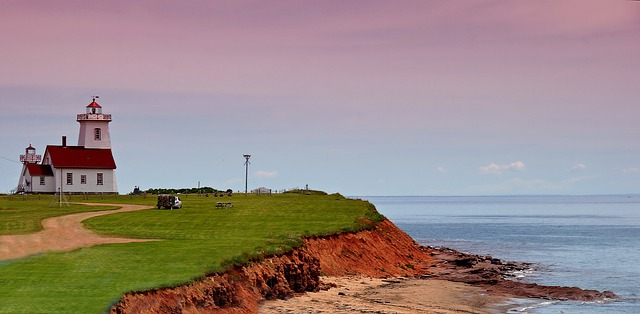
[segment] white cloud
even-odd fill
[[[480,167],[480,171],[485,174],[494,174],[499,175],[503,173],[505,171],[509,171],[514,170],[521,171],[525,169],[525,164],[521,161],[517,161],[509,164],[502,164],[492,163],[486,166],[482,167]]]
[[[587,168],[587,166],[586,165],[582,163],[579,163],[575,165],[569,170],[572,171],[579,171]]]
[[[441,166],[440,166],[436,168],[436,171],[440,173],[447,173],[448,171],[447,169]]]
[[[268,171],[260,170],[256,172],[255,173],[255,177],[262,178],[271,178],[279,176],[277,171]]]

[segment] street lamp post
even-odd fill
[[[245,163],[245,195],[247,194],[248,190],[248,165],[250,164],[249,159],[252,156],[249,154],[245,154],[243,155],[246,160]]]

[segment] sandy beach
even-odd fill
[[[345,276],[343,277],[321,277],[322,282],[326,285],[335,286],[327,290],[302,294],[287,300],[279,300],[267,301],[261,304],[259,312],[264,314],[287,313],[457,313],[494,313],[507,311],[503,307],[508,298],[487,294],[485,289],[465,284],[442,280],[426,279],[404,278],[383,279],[364,276]]]

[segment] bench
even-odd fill
[[[232,208],[233,206],[231,202],[217,202],[216,204],[216,208],[222,208],[220,209],[228,208]]]

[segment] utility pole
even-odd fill
[[[249,154],[245,154],[243,155],[246,160],[245,163],[245,195],[247,194],[248,190],[248,165],[250,164],[249,159],[252,156]]]

